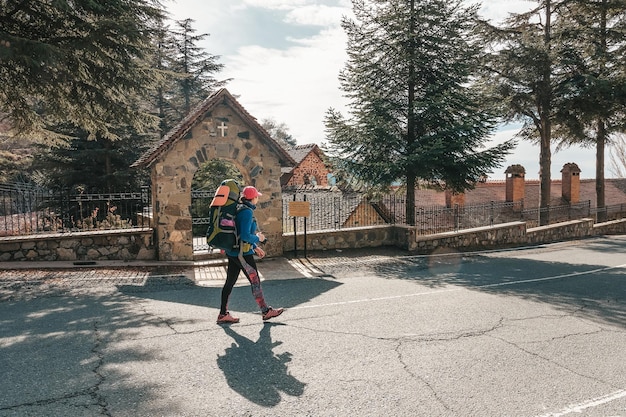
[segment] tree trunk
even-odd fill
[[[112,186],[111,180],[112,172],[111,152],[112,146],[110,140],[104,138],[105,144],[104,160],[105,170],[106,182],[106,186],[110,193]]]
[[[542,78],[543,84],[541,93],[539,114],[540,120],[540,135],[541,139],[540,148],[540,184],[541,188],[540,203],[540,215],[539,217],[540,225],[545,225],[549,224],[549,208],[551,196],[551,103],[552,99],[551,82],[551,65],[549,60],[551,37],[551,0],[546,0],[546,20],[544,32],[544,39],[545,53],[548,54],[548,61],[546,62]]]
[[[411,18],[409,28],[409,33],[410,45],[409,52],[411,55],[410,60],[407,90],[408,88],[408,96],[407,129],[407,149],[412,150],[415,142],[416,130],[414,113],[415,91],[415,68],[413,67],[415,46],[414,42],[415,32],[415,0],[410,0]],[[416,177],[413,172],[407,172],[406,176],[407,186],[406,217],[406,221],[408,225],[415,225],[415,193]]]
[[[598,122],[598,126],[596,142],[596,195],[597,203],[596,201],[597,213],[597,222],[606,221],[605,198],[605,188],[604,167],[605,161],[604,156],[605,152],[606,132],[605,122],[601,119]]]
[[[598,129],[596,141],[596,195],[597,221],[600,222],[606,221],[607,217],[606,208],[606,204],[604,192],[604,147],[606,144],[606,126],[605,122],[602,118],[598,118]],[[600,18],[600,43],[602,50],[602,57],[601,61],[600,72],[606,73],[608,69],[604,58],[608,54],[606,21],[607,17],[606,1],[602,1],[602,14]]]
[[[605,182],[604,173],[606,136],[607,136],[605,120],[599,117],[597,123],[596,154],[596,195],[597,221],[600,222],[606,221],[607,217],[605,202]],[[607,15],[606,2],[602,1],[602,11],[600,21],[600,32],[599,41],[601,46],[602,54],[600,71],[606,73],[608,69],[606,67],[606,62],[604,58],[608,55],[607,36]]]
[[[407,190],[406,213],[406,223],[411,226],[415,226],[415,215],[416,209],[415,192],[416,180],[415,175],[411,174],[407,176]]]
[[[545,225],[549,224],[549,209],[551,197],[551,164],[550,133],[551,125],[549,117],[542,121],[541,143],[540,152],[540,225]]]

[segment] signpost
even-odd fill
[[[304,256],[306,259],[307,245],[307,219],[310,215],[310,202],[306,201],[306,195],[304,195],[304,201],[295,201],[296,196],[294,194],[294,201],[289,202],[289,215],[293,216],[294,226],[294,253],[297,258],[297,217],[304,217]]]

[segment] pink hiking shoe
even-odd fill
[[[284,310],[283,308],[275,309],[274,310],[271,306],[263,315],[263,320],[265,321],[278,316],[282,314]]]
[[[229,313],[231,312],[227,312],[227,313],[223,315],[219,314],[217,320],[217,324],[228,324],[237,323],[240,321],[239,318],[234,317]]]

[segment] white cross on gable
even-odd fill
[[[221,125],[220,124],[217,128],[221,131],[221,136],[224,137],[226,136],[226,131],[228,128],[222,120]]]

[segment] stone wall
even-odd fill
[[[563,241],[601,235],[626,234],[626,219],[594,225],[592,219],[584,219],[528,229],[525,222],[514,222],[488,227],[484,227],[424,236],[418,236],[412,226],[383,226],[359,229],[347,229],[329,232],[307,233],[307,250],[327,250],[387,246],[395,246],[414,253],[429,254],[444,248],[462,251],[504,248]],[[294,252],[294,234],[284,235],[284,252]],[[304,249],[304,236],[299,234],[297,246],[299,251]]]
[[[388,246],[395,246],[397,241],[396,234],[396,227],[392,226],[375,226],[364,228],[353,228],[334,231],[307,233],[307,250],[318,250],[358,248]],[[293,252],[296,245],[293,233],[283,235],[283,252]],[[304,249],[304,234],[297,234],[297,248],[299,251]]]
[[[594,236],[611,235],[615,235],[626,234],[626,219],[620,219],[618,220],[609,221],[601,223],[594,224],[592,229],[592,233]]]
[[[526,244],[526,224],[522,222],[515,222],[489,227],[484,227],[434,235],[420,236],[416,235],[415,228],[408,226],[382,226],[359,229],[346,229],[330,232],[307,233],[307,250],[326,250],[389,246],[394,246],[412,252],[423,254],[428,254],[443,248],[448,248],[458,250],[468,250],[491,249],[498,247],[520,246]],[[294,252],[294,241],[293,234],[284,235],[284,252]],[[300,233],[297,244],[299,252],[304,249],[304,236]]]
[[[152,229],[124,229],[126,230],[98,231],[51,234],[0,238],[0,261],[6,262],[13,261],[69,261],[92,260],[155,260],[155,252]]]
[[[525,223],[518,222],[425,236],[417,236],[414,228],[407,226],[377,226],[365,228],[355,228],[332,231],[307,233],[307,250],[327,250],[393,246],[421,254],[429,254],[444,249],[461,251],[503,248],[571,240],[594,236],[626,234],[626,219],[617,220],[594,225],[592,219],[580,220],[527,229]],[[80,232],[72,233],[0,238],[0,262],[19,261],[70,261],[93,260],[156,260],[156,252],[153,240],[153,231],[145,229],[129,229],[121,231]],[[281,252],[293,253],[295,247],[300,251],[304,251],[304,234],[297,235],[297,244],[292,233],[283,235],[274,245],[278,246],[282,242]]]
[[[536,227],[528,230],[526,237],[526,242],[529,244],[549,243],[594,236],[593,223],[594,225],[593,219],[582,219],[579,220],[564,222],[551,225]]]
[[[498,247],[502,248],[507,247],[518,246],[525,243],[526,229],[526,224],[523,222],[513,222],[489,227],[484,227],[476,228],[425,236],[417,236],[414,241],[409,241],[408,245],[406,249],[422,254],[429,254],[441,248],[453,249],[462,251],[492,249]]]

